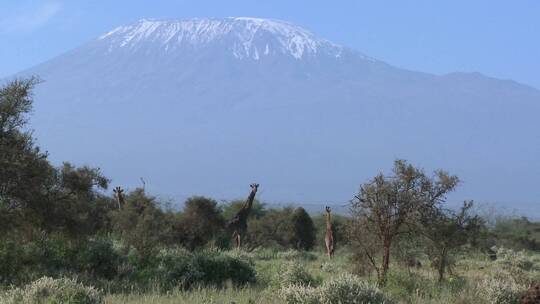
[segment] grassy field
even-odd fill
[[[540,256],[533,254],[520,255],[519,259],[526,259],[526,263],[533,263],[521,269],[517,257],[510,256],[508,260],[492,261],[486,256],[477,252],[461,256],[445,281],[438,284],[436,274],[427,261],[422,261],[422,268],[413,268],[392,264],[387,286],[381,290],[385,295],[398,303],[458,303],[506,303],[504,302],[494,302],[492,294],[507,287],[504,277],[522,279],[521,291],[525,288],[526,283],[539,279]],[[263,254],[233,253],[244,257],[254,263],[257,273],[257,281],[254,285],[237,288],[226,286],[222,288],[195,288],[189,291],[176,290],[163,293],[158,291],[142,294],[135,293],[108,295],[105,303],[141,303],[244,303],[286,303],[280,296],[280,289],[286,282],[285,274],[292,265],[298,265],[309,274],[312,285],[317,286],[341,274],[355,271],[347,251],[338,251],[335,257],[330,260],[321,253],[272,252],[267,250]],[[360,278],[374,284],[376,277],[372,275],[365,275]],[[501,278],[496,281],[485,281],[494,278]]]

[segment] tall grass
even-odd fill
[[[303,253],[289,252],[280,254],[276,251],[264,249],[250,252],[237,251],[223,252],[215,255],[215,261],[232,259],[251,266],[255,273],[255,280],[246,285],[238,285],[232,281],[217,285],[211,285],[194,283],[190,288],[177,287],[164,289],[157,282],[154,287],[140,289],[135,286],[131,289],[122,291],[109,291],[105,298],[105,303],[116,304],[124,303],[128,304],[149,303],[161,304],[186,303],[286,303],[285,299],[279,296],[281,291],[288,286],[302,299],[302,292],[307,297],[314,289],[318,290],[316,303],[325,289],[329,299],[339,294],[333,294],[331,286],[342,286],[341,290],[346,294],[368,292],[388,302],[420,304],[461,304],[470,303],[485,304],[510,303],[526,289],[527,285],[521,282],[536,282],[540,277],[540,254],[504,252],[499,261],[491,261],[480,253],[466,255],[459,258],[452,272],[445,281],[438,283],[435,270],[429,267],[428,261],[422,261],[423,268],[407,268],[396,263],[392,264],[387,285],[380,290],[373,287],[376,280],[373,274],[350,277],[349,281],[356,282],[355,288],[346,288],[336,280],[353,271],[352,263],[346,250],[337,252],[334,258],[330,259],[322,253]],[[174,260],[165,260],[172,263],[163,263],[164,269],[174,272]],[[203,257],[198,257],[193,260],[204,259],[204,265],[213,265]],[[166,256],[184,256],[179,253],[165,253]],[[213,256],[210,252],[200,253],[204,255]],[[299,303],[313,303],[308,300]],[[341,304],[352,303],[346,301]]]

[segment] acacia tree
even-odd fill
[[[428,243],[427,249],[427,253],[433,265],[438,271],[438,282],[443,281],[445,272],[452,263],[450,259],[451,255],[459,248],[466,243],[479,232],[483,222],[479,216],[470,214],[470,210],[473,205],[473,201],[464,202],[460,210],[457,212],[438,206],[429,210],[422,215],[419,220],[420,227],[418,229],[426,239]]]
[[[236,199],[221,205],[221,210],[222,210],[221,214],[224,219],[229,219],[233,218],[244,205],[245,203],[245,199]],[[266,203],[261,203],[258,199],[254,199],[253,203],[252,208],[248,216],[248,220],[254,219],[258,219],[264,216],[266,212]]]
[[[209,242],[220,237],[226,222],[220,213],[217,202],[213,199],[200,196],[193,196],[186,200],[183,213],[180,215],[177,229],[180,235],[180,241],[182,244],[190,249],[194,249],[203,246]]]
[[[294,237],[292,215],[295,210],[291,207],[286,207],[282,209],[270,209],[266,211],[264,216],[257,219],[254,219],[248,222],[248,233],[247,237],[252,248],[261,247],[280,247],[284,248],[291,247],[290,241]]]
[[[47,160],[47,154],[42,152],[34,142],[31,131],[27,130],[28,116],[32,109],[32,90],[38,81],[34,78],[13,81],[0,88],[0,216],[3,224],[1,230],[10,230],[27,222],[19,220],[25,217],[29,206],[37,204],[42,198],[44,184],[49,183],[54,170]]]
[[[452,176],[441,170],[436,171],[433,177],[429,177],[421,170],[409,164],[403,160],[395,160],[392,176],[386,176],[381,173],[368,182],[362,185],[359,192],[351,202],[351,209],[352,217],[350,235],[351,240],[356,250],[356,254],[367,261],[371,268],[376,271],[379,285],[383,286],[386,282],[386,278],[389,267],[392,243],[396,236],[410,231],[410,226],[425,210],[429,210],[439,203],[445,200],[445,195],[456,188],[459,181],[456,176]]]
[[[32,110],[33,100],[32,90],[40,80],[32,77],[25,79],[15,79],[0,88],[0,216],[2,236],[15,232],[29,239],[36,232],[43,232],[59,231],[72,236],[90,235],[104,226],[107,206],[97,190],[107,188],[108,181],[98,170],[88,167],[77,168],[66,163],[59,168],[52,167],[47,158],[47,153],[43,152],[35,142],[32,131],[28,128],[29,116]]]
[[[109,223],[108,214],[113,207],[105,196],[98,191],[102,190],[106,190],[110,181],[101,173],[100,169],[88,167],[89,166],[77,167],[69,163],[65,162],[61,167],[55,169],[51,183],[45,185],[45,199],[42,204],[40,212],[43,218],[41,227],[47,231],[61,231],[71,237],[82,237],[95,234],[98,231],[107,228]]]
[[[114,230],[126,242],[128,246],[135,248],[140,257],[145,259],[151,256],[165,240],[169,225],[165,213],[162,211],[156,198],[152,196],[148,196],[143,189],[138,188],[127,194],[125,198],[127,204],[120,210],[116,210],[111,214]]]

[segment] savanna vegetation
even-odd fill
[[[350,303],[540,303],[540,224],[522,218],[478,216],[472,201],[464,202],[460,208],[447,208],[446,195],[459,188],[459,178],[442,170],[429,174],[404,160],[396,160],[392,172],[382,173],[361,184],[358,193],[351,193],[350,214],[310,214],[300,207],[270,208],[263,202],[238,200],[222,203],[208,197],[194,196],[186,200],[182,210],[171,209],[141,188],[124,193],[122,188],[109,189],[111,182],[99,169],[67,163],[54,166],[36,143],[28,124],[32,106],[32,90],[38,80],[31,78],[12,81],[0,88],[0,293],[0,303]],[[335,252],[330,258],[325,251],[330,236]],[[236,248],[232,232],[242,235],[241,247]],[[244,214],[246,218],[245,225],[236,223]],[[252,199],[255,195],[257,186],[252,186]]]

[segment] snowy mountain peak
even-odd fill
[[[112,51],[119,48],[140,49],[150,46],[157,47],[164,51],[170,51],[186,47],[197,49],[211,45],[217,45],[228,49],[234,57],[241,59],[248,58],[257,60],[264,56],[283,54],[291,56],[297,59],[322,53],[336,57],[340,56],[343,48],[326,40],[317,37],[311,32],[300,27],[284,21],[245,17],[230,17],[228,18],[201,18],[182,20],[159,20],[143,19],[133,24],[119,27],[101,36],[97,39],[108,43],[108,50]]]

